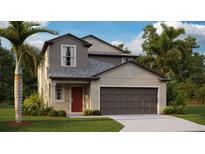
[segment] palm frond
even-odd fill
[[[10,25],[6,28],[0,28],[0,36],[5,38],[9,40],[17,50],[24,42],[28,37],[34,34],[43,32],[52,34],[57,35],[58,33],[58,32],[45,28],[39,27],[40,25],[40,23],[34,22],[15,21],[14,21],[10,21],[9,24]]]
[[[40,64],[41,60],[42,62],[42,57],[39,50],[35,47],[31,46],[27,44],[23,44],[20,48],[21,53],[25,52],[24,53],[24,54],[22,58],[22,63],[25,69],[26,68],[32,75],[36,76],[37,72],[37,69]]]

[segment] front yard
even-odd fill
[[[176,115],[174,116],[181,118],[197,123],[203,125],[205,125],[205,105],[189,105],[191,106],[187,106],[185,112],[186,114]]]
[[[26,124],[22,126],[17,126],[13,124],[14,118],[14,106],[12,105],[4,104],[0,104],[0,132],[116,132],[122,129],[123,127],[124,126],[110,118],[100,118],[102,117],[96,118],[82,118],[84,119],[72,118],[72,119],[65,117],[59,117],[39,116],[23,116],[23,122]]]

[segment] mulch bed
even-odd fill
[[[31,122],[25,122],[17,123],[14,121],[10,121],[12,122],[8,122],[7,125],[11,127],[25,126],[31,125]]]

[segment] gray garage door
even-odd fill
[[[102,114],[107,115],[127,114],[156,114],[157,112],[157,88],[125,88],[105,87],[101,87],[100,90],[100,107]]]

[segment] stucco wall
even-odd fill
[[[70,95],[71,95],[70,89],[70,85],[68,84],[59,84],[62,86],[63,92],[63,100],[61,101],[56,101],[55,96],[55,86],[56,86],[55,84],[51,84],[51,87],[50,92],[51,92],[49,105],[53,107],[54,107],[55,110],[65,110],[67,114],[68,113],[70,112],[70,105],[71,99]]]
[[[49,81],[47,73],[48,61],[48,51],[47,49],[44,55],[44,62],[40,65],[42,66],[38,67],[38,90],[39,94],[43,96],[45,104],[48,104],[49,102]]]
[[[89,108],[89,85],[87,84],[80,84],[72,83],[72,80],[71,83],[65,83],[58,81],[52,81],[52,83],[50,85],[50,98],[49,105],[53,107],[54,107],[55,110],[65,110],[67,114],[70,114],[71,112],[71,99],[71,88],[74,87],[78,86],[83,87],[83,109],[88,108]],[[56,84],[58,84],[62,86],[63,90],[63,96],[64,96],[62,101],[56,101],[55,96],[55,88]]]
[[[61,67],[61,46],[62,44],[69,45],[76,45],[76,58],[77,56],[76,63],[76,68],[85,68],[87,66],[88,52],[88,48],[84,45],[78,40],[72,37],[64,37],[66,38],[62,38],[56,41],[51,45],[49,45],[49,50],[48,54],[49,60],[49,67],[54,68]]]
[[[127,64],[113,70],[109,71],[105,73],[100,76],[100,80],[94,81],[91,82],[91,108],[94,109],[100,109],[100,86],[105,86],[110,87],[108,86],[124,87],[128,86],[133,87],[158,87],[158,95],[159,111],[161,114],[166,105],[166,83],[159,80],[159,76],[156,75],[150,72],[145,70],[142,68],[130,63]]]
[[[114,52],[121,53],[123,52],[111,46],[106,44],[106,43],[101,42],[103,41],[99,41],[99,40],[92,37],[87,37],[82,40],[84,40],[92,44],[94,44],[87,50],[89,51],[104,52]]]

